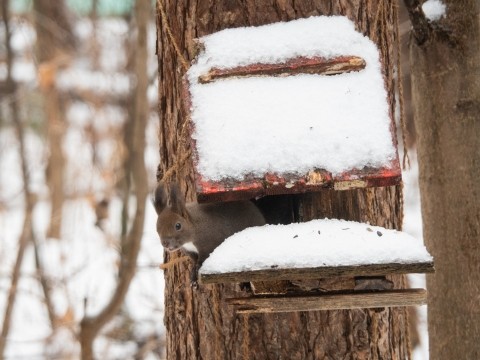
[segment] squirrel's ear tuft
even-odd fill
[[[184,199],[181,193],[177,184],[172,182],[170,190],[170,202],[172,211],[180,215],[185,218],[188,218],[188,216],[186,208]]]
[[[156,211],[158,215],[164,210],[167,205],[167,194],[165,188],[165,184],[161,181],[157,186],[154,197],[154,206]]]

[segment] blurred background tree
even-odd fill
[[[163,316],[163,274],[158,268],[162,252],[154,226],[154,213],[147,195],[155,184],[155,168],[158,163],[156,91],[155,30],[151,1],[44,1],[3,1],[0,58],[0,272],[0,307],[3,322],[0,343],[0,358],[99,358],[138,358],[161,359],[164,353]]]

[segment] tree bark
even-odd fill
[[[427,276],[427,287],[429,291],[428,316],[431,359],[480,359],[480,313],[479,309],[480,275],[478,269],[480,262],[480,156],[480,28],[479,24],[480,6],[478,0],[444,0],[447,7],[446,16],[437,23],[428,23],[427,38],[424,42],[412,41],[410,46],[411,54],[414,114],[417,131],[417,147],[424,236],[426,244],[434,257],[437,270],[435,274]],[[417,39],[415,32],[413,38]]]
[[[167,359],[384,359],[406,359],[408,355],[407,317],[405,309],[351,310],[273,314],[235,315],[224,299],[241,294],[234,285],[204,285],[194,292],[189,285],[189,262],[184,262],[165,269],[165,323],[167,330]],[[334,1],[248,0],[242,2],[231,0],[213,1],[209,0],[177,1],[157,0],[157,46],[159,67],[160,151],[159,180],[183,158],[188,149],[178,145],[184,122],[181,94],[182,76],[185,72],[181,57],[191,60],[196,52],[193,39],[229,27],[254,26],[316,15],[345,15],[355,22],[358,30],[368,36],[378,45],[385,68],[386,86],[389,95],[390,111],[394,112],[394,46],[397,34],[395,27],[396,6],[392,2],[367,0]],[[330,191],[293,196],[282,196],[262,198],[259,204],[266,213],[268,222],[292,222],[327,217],[363,221],[389,228],[400,229],[403,215],[401,186],[336,192]],[[189,199],[193,199],[193,173],[190,161],[176,169],[176,178]],[[405,279],[400,276],[392,276],[396,289],[405,286]],[[177,257],[181,254],[165,254],[165,262]],[[170,29],[178,47],[177,51],[167,29]],[[162,6],[167,16],[161,16]]]

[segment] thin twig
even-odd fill
[[[53,304],[51,297],[51,288],[47,279],[41,259],[39,249],[38,243],[32,228],[31,231],[31,240],[33,245],[34,251],[35,263],[39,281],[43,291],[45,300],[45,303],[50,322],[51,328],[55,330],[56,324],[56,317]]]
[[[185,261],[190,258],[189,257],[185,255],[174,259],[172,259],[166,263],[160,265],[159,268],[163,270],[165,270],[169,269],[174,266],[174,265]]]
[[[182,168],[182,167],[190,156],[191,154],[191,150],[185,152],[182,156],[174,165],[167,169],[167,170],[162,177],[159,182],[166,181],[168,181],[178,170]]]

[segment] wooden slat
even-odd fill
[[[309,279],[315,279],[331,277],[350,276],[377,276],[395,274],[422,273],[429,273],[434,271],[434,266],[433,262],[420,262],[403,264],[398,263],[380,264],[372,264],[353,266],[330,266],[311,268],[287,268],[289,269],[276,268],[260,270],[226,273],[214,274],[202,274],[200,269],[199,279],[200,283],[208,284],[209,283],[232,283],[256,281],[275,281],[286,280]]]
[[[422,289],[402,289],[377,292],[359,292],[343,294],[333,294],[313,296],[284,296],[237,298],[226,299],[228,303],[235,306],[237,313],[264,313],[287,312],[331,310],[367,308],[400,307],[407,306],[413,306],[426,304],[427,298],[426,290]]]
[[[201,75],[198,79],[199,83],[209,83],[218,79],[233,77],[272,76],[288,76],[300,74],[313,74],[332,75],[355,71],[359,71],[365,68],[366,64],[365,60],[357,56],[343,56],[329,59],[318,57],[309,58],[300,57],[281,63],[264,64],[260,63],[226,69],[213,68],[205,74]]]

